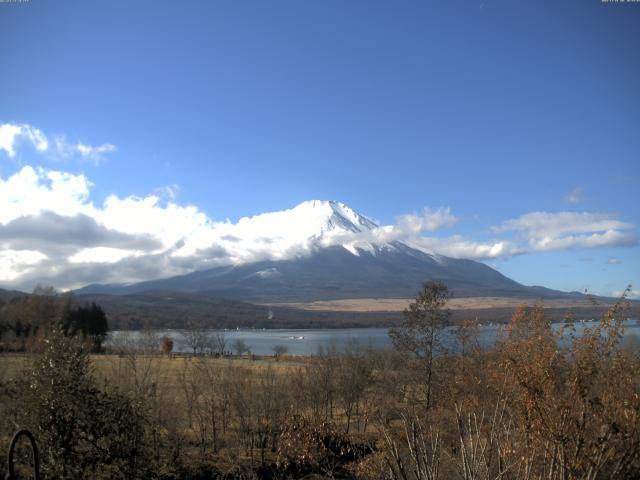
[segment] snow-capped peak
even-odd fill
[[[377,224],[340,201],[310,200],[305,201],[290,209],[241,218],[237,223],[217,224],[217,237],[224,240],[224,248],[234,256],[240,264],[246,260],[247,255],[259,257],[266,256],[273,259],[288,258],[309,252],[315,249],[335,245],[341,245],[355,255],[359,254],[359,250],[376,251],[376,247],[367,240],[373,236],[368,233],[378,228]]]
[[[377,228],[375,223],[343,203],[335,201],[317,200],[310,200],[299,204],[290,211],[298,215],[304,215],[309,221],[315,225],[317,231],[311,236],[317,238],[329,232],[340,231],[344,231],[356,233]]]

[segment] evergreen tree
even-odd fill
[[[108,329],[108,325],[106,315],[103,309],[98,305],[92,302],[91,304],[87,304],[69,309],[61,320],[61,327],[65,334],[70,335],[74,335],[81,334],[91,342],[91,351],[95,353],[100,351],[102,343],[106,337]]]

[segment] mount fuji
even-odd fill
[[[149,292],[179,292],[261,303],[267,303],[366,298],[413,298],[426,280],[443,280],[456,298],[490,296],[501,297],[560,298],[574,295],[539,287],[528,287],[508,278],[485,264],[471,260],[452,258],[414,248],[396,238],[388,227],[383,227],[340,202],[314,200],[304,202],[289,210],[268,213],[240,220],[226,239],[239,254],[263,249],[262,258],[166,278],[127,285],[109,285],[93,284],[77,290],[78,294],[128,295]]]

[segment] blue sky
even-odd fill
[[[88,200],[98,207],[112,194],[119,198],[160,196],[168,185],[178,206],[192,205],[214,222],[288,208],[312,198],[339,200],[384,224],[393,224],[399,216],[446,208],[456,219],[427,235],[473,243],[513,242],[518,248],[481,259],[518,281],[568,290],[589,289],[606,295],[631,283],[639,286],[640,164],[640,4],[588,0],[557,2],[468,1],[366,2],[323,1],[313,2],[85,2],[32,0],[24,3],[0,3],[0,124],[26,125],[65,145],[45,152],[16,139],[13,155],[0,149],[0,178],[6,181],[28,165],[82,176],[92,183]],[[576,229],[546,233],[566,239],[553,248],[539,247],[541,226],[524,225],[532,212],[578,212]],[[619,233],[608,239],[567,241],[566,236],[603,235],[609,230]],[[20,285],[16,261],[5,276],[5,285]],[[505,230],[504,223],[521,218],[518,229]],[[114,148],[79,152],[77,145]],[[5,261],[16,248],[5,245]]]

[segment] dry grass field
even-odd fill
[[[401,312],[415,299],[406,299],[398,298],[394,299],[372,298],[364,299],[348,299],[292,303],[284,303],[272,304],[272,306],[279,306],[297,308],[305,310],[318,311],[367,312]],[[536,303],[535,299],[527,298],[483,297],[472,297],[468,298],[452,298],[447,303],[447,307],[453,310],[476,310],[500,308],[513,308],[525,304],[531,305]],[[542,302],[545,308],[586,308],[594,306],[589,298],[570,299],[546,299]],[[604,301],[598,300],[598,305],[602,307],[610,307],[615,301]]]
[[[178,378],[181,372],[196,361],[205,363],[214,368],[230,367],[252,372],[258,374],[270,368],[278,374],[284,375],[305,366],[310,360],[306,357],[295,356],[291,357],[286,356],[277,360],[273,357],[214,358],[210,357],[194,357],[184,354],[168,356],[164,355],[139,355],[132,357],[128,356],[124,357],[116,354],[90,355],[94,373],[99,381],[109,379],[117,369],[124,368],[134,369],[131,361],[135,362],[135,370],[140,370],[149,365],[153,366],[154,371],[158,372],[160,381],[169,388],[175,387],[179,383]],[[29,353],[0,353],[0,379],[13,378],[33,363],[37,356]],[[126,359],[127,365],[122,365]]]

